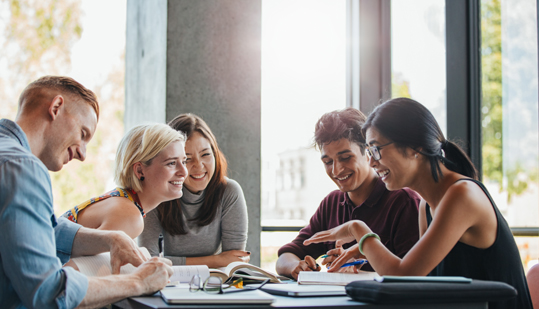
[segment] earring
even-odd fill
[[[415,156],[416,160],[418,158],[418,154],[416,152]]]
[[[140,179],[140,181],[144,181],[145,177],[143,175]]]

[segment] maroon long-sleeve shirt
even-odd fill
[[[295,239],[279,249],[278,255],[288,252],[292,253],[302,259],[307,255],[316,258],[335,248],[335,241],[304,246],[303,241],[320,231],[328,230],[351,220],[362,220],[370,227],[373,232],[379,235],[383,244],[396,255],[402,258],[419,239],[418,215],[419,195],[414,191],[407,188],[390,192],[379,178],[373,191],[363,204],[355,206],[346,193],[338,190],[332,192],[324,198],[307,226],[301,230]],[[342,247],[347,248],[357,243],[352,242]],[[362,270],[372,270],[368,263]]]

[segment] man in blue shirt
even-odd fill
[[[164,287],[172,272],[170,260],[153,258],[147,262],[132,239],[122,232],[87,229],[62,218],[57,219],[53,212],[53,201],[50,178],[47,170],[58,171],[73,158],[84,162],[86,155],[86,146],[95,132],[99,114],[99,108],[95,94],[74,80],[66,77],[46,76],[31,83],[21,94],[16,122],[5,119],[0,120],[0,303],[3,308],[73,308],[79,306],[100,307],[126,297],[154,292]],[[120,266],[127,263],[139,266],[133,274],[89,278],[70,267],[61,267],[71,257],[94,254],[111,251],[113,273],[119,273]]]

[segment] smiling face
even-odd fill
[[[343,138],[323,145],[321,149],[321,159],[324,164],[327,174],[337,185],[342,192],[352,192],[360,190],[364,187],[368,187],[375,175],[369,165],[368,157],[361,153],[360,146],[355,143],[349,141],[348,139]]]
[[[197,193],[203,190],[207,187],[215,172],[215,157],[209,140],[197,131],[195,131],[188,139],[185,146],[185,149],[187,157],[187,168],[189,172],[189,176],[185,182],[185,186],[190,192]]]
[[[95,132],[97,124],[97,117],[93,108],[88,104],[79,99],[79,101],[71,102],[63,105],[62,110],[51,124],[46,135],[48,139],[40,155],[38,156],[45,165],[50,171],[60,171],[64,165],[73,159],[84,161],[86,157],[86,147]]]
[[[395,190],[411,186],[413,182],[413,172],[419,163],[419,158],[415,158],[415,152],[411,148],[407,148],[403,151],[397,148],[394,143],[383,147],[380,151],[381,160],[375,160],[371,157],[369,163],[385,184],[388,190]],[[374,127],[370,127],[366,133],[366,141],[369,146],[380,146],[391,142]]]
[[[178,141],[172,143],[162,150],[157,156],[153,158],[148,166],[141,165],[142,174],[146,178],[142,182],[143,191],[158,197],[159,202],[167,201],[179,198],[183,195],[182,188],[188,173],[185,164],[186,158],[183,143]]]

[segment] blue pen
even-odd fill
[[[359,260],[352,262],[343,264],[341,267],[341,268],[346,267],[358,265],[362,265],[363,264],[368,263],[368,261],[364,259],[360,260]]]

